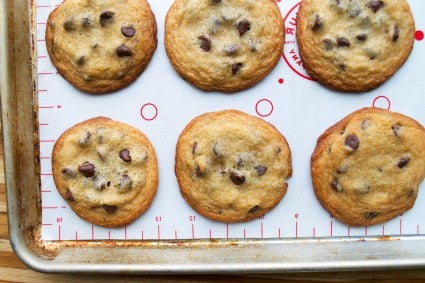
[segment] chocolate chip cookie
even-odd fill
[[[46,41],[48,53],[53,64],[61,75],[77,88],[88,93],[105,93],[115,91],[125,87],[134,81],[146,68],[157,46],[157,39],[156,35],[157,29],[155,18],[146,0],[115,1],[111,0],[66,0],[49,15],[46,28]]]
[[[147,137],[140,131],[128,125],[103,117],[96,117],[77,124],[65,131],[55,143],[52,155],[52,166],[54,182],[60,194],[68,203],[74,212],[82,218],[96,225],[108,227],[123,226],[129,224],[147,210],[156,192],[158,184],[158,166],[155,151]]]
[[[379,108],[363,108],[349,115],[336,124],[325,131],[319,138],[311,160],[311,171],[314,189],[317,197],[322,204],[334,217],[351,226],[367,226],[385,222],[408,210],[414,205],[417,195],[419,185],[425,177],[425,129],[420,123],[404,115]]]
[[[185,128],[179,137],[176,148],[175,171],[182,196],[193,209],[208,218],[224,222],[239,222],[251,220],[267,212],[277,205],[287,191],[286,179],[292,175],[291,151],[285,139],[275,127],[261,119],[236,110],[227,110],[217,112],[207,113],[194,118]]]
[[[183,78],[202,90],[213,91],[233,92],[247,88],[261,81],[276,65],[281,55],[284,39],[284,24],[278,7],[274,0],[241,1],[237,0],[176,0],[167,13],[165,25],[165,45],[167,54],[171,63],[175,69]]]
[[[330,0],[326,1],[304,0],[301,4],[297,18],[297,39],[303,64],[310,76],[322,84],[330,88],[342,91],[357,92],[367,91],[377,87],[387,80],[402,66],[409,56],[413,48],[415,27],[414,20],[408,3],[404,0],[360,0],[356,1],[346,0]]]

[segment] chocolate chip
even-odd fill
[[[105,205],[102,206],[103,208],[106,212],[111,214],[116,212],[117,210],[117,206],[103,204]]]
[[[397,166],[399,166],[397,167],[401,169],[403,168],[408,164],[411,158],[408,156],[404,156],[400,158]]]
[[[333,49],[334,45],[332,41],[333,40],[328,39],[324,39],[323,41],[324,45],[326,51],[329,51]]]
[[[360,34],[355,37],[360,41],[365,41],[367,38],[367,34],[363,34],[365,33],[361,34]]]
[[[337,169],[337,173],[340,174],[347,173],[349,168],[349,166],[350,165],[346,164],[342,166]]]
[[[92,49],[96,49],[100,46],[99,45],[98,43],[94,43],[91,47]]]
[[[79,141],[78,140],[78,144],[81,146],[85,146],[88,145],[90,141],[91,133],[87,131],[85,131],[82,135]]]
[[[216,4],[221,2],[221,0],[211,0],[213,4],[214,2]]]
[[[125,57],[132,56],[133,53],[132,53],[131,49],[123,44],[121,45],[116,48],[116,53],[118,57]]]
[[[319,15],[316,14],[315,17],[314,24],[313,22],[312,30],[315,31],[319,30],[322,26],[322,20]]]
[[[76,176],[76,172],[71,168],[67,167],[63,169],[62,170],[62,174],[66,176],[67,177],[74,177]]]
[[[88,162],[84,162],[84,163],[78,166],[78,170],[86,177],[93,177],[95,174],[96,170],[94,165]]]
[[[203,35],[199,36],[198,38],[200,41],[200,48],[207,52],[210,51],[211,47],[211,40],[207,37]]]
[[[90,27],[91,23],[91,19],[88,17],[84,17],[81,19],[81,23],[84,28],[86,28]]]
[[[336,41],[339,48],[340,47],[349,47],[350,45],[350,41],[346,38],[342,37],[338,37]]]
[[[219,142],[215,142],[213,146],[213,152],[215,155],[216,156],[220,158],[223,157],[223,154],[221,150],[221,143]]]
[[[84,64],[86,60],[85,61],[85,56],[81,56],[77,61],[77,65],[81,66],[84,65]]]
[[[365,214],[364,212],[364,216],[367,220],[371,220],[377,216],[378,216],[378,213],[374,212],[366,212]]]
[[[124,162],[128,162],[127,163],[132,161],[130,154],[130,151],[128,149],[124,149],[119,152],[119,156]]]
[[[244,183],[245,181],[245,176],[241,175],[236,172],[232,172],[230,176],[230,177],[232,181],[235,185],[240,185]]]
[[[129,27],[122,27],[121,30],[122,34],[126,37],[132,37],[134,36],[136,31],[135,30],[132,26],[127,26]]]
[[[118,189],[122,191],[124,191],[130,189],[132,187],[133,183],[132,179],[127,175],[123,175],[120,180],[119,186]]]
[[[72,193],[68,188],[65,193],[65,200],[70,201],[75,201],[75,200]]]
[[[331,183],[331,187],[336,191],[338,192],[342,192],[343,190],[342,186],[341,185],[336,178],[334,178]]]
[[[337,66],[343,71],[347,70],[346,69],[346,65],[342,63],[341,63]]]
[[[238,31],[240,36],[243,36],[249,29],[250,31],[251,26],[250,22],[248,20],[244,19],[243,19],[238,23],[237,28]]]
[[[195,170],[195,172],[196,176],[200,177],[206,172],[202,171],[202,170],[199,166],[198,164]]]
[[[357,136],[355,135],[348,135],[345,139],[345,145],[352,149],[353,150],[357,150],[359,146],[359,140]]]
[[[195,142],[193,142],[192,147],[192,154],[194,155],[198,144],[195,140]]]
[[[268,168],[267,166],[263,165],[259,165],[255,167],[254,168],[259,176],[261,176],[265,174],[267,172]]]
[[[395,136],[397,137],[401,137],[399,136],[400,132],[401,125],[399,124],[393,124],[395,125],[391,126],[391,128]]]
[[[224,48],[224,52],[228,55],[230,56],[235,54],[239,48],[237,44],[232,44]]]
[[[238,158],[237,162],[236,163],[237,167],[241,167],[243,163],[243,159],[242,158]]]
[[[68,19],[68,20],[64,22],[63,26],[66,31],[72,31],[76,29],[76,25],[73,19]]]
[[[392,41],[394,42],[398,40],[399,36],[399,30],[397,26],[394,26],[393,31]]]
[[[237,74],[242,67],[243,67],[243,63],[239,62],[237,63],[232,64],[231,68],[232,72],[233,75]]]
[[[251,214],[259,210],[260,206],[258,205],[256,205],[252,207],[252,208],[247,212]]]
[[[373,0],[374,1],[369,1],[369,3],[367,5],[368,9],[369,8],[375,13],[384,6],[384,2],[383,1],[379,1]]]
[[[100,14],[100,18],[99,20],[102,27],[104,27],[109,24],[113,22],[113,20],[115,13],[111,11],[105,11]]]
[[[100,178],[99,179],[98,177],[94,179],[94,186],[97,190],[102,191],[106,188],[106,181],[104,179]]]
[[[361,128],[362,130],[366,130],[367,127],[369,127],[370,123],[367,119],[365,120],[363,120],[361,124]]]
[[[361,9],[350,9],[348,15],[349,13],[349,16],[354,18],[359,16],[361,13],[362,12]]]

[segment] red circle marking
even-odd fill
[[[387,104],[387,108],[385,109],[390,110],[391,106],[391,102],[389,98],[385,96],[380,96],[376,97],[373,101],[373,107],[378,107],[375,105],[377,101],[382,99],[386,100]]]
[[[279,78],[278,81],[279,84],[283,84],[284,83],[284,79],[283,78]]]
[[[421,30],[417,30],[415,33],[415,39],[419,41],[423,40],[424,38],[424,32]]]
[[[272,114],[272,113],[274,109],[273,103],[270,100],[266,99],[262,99],[260,100],[256,103],[255,108],[257,114],[262,117],[266,117]],[[270,111],[267,113],[263,114],[259,112],[258,108],[260,104],[261,103],[268,103],[270,106]]]
[[[303,78],[307,79],[308,80],[314,81],[314,79],[308,76],[303,74],[294,68],[290,63],[286,57],[285,53],[283,52],[282,51],[282,56],[287,65],[297,74]],[[284,18],[284,20],[285,24],[288,17],[294,10],[300,6],[302,1],[301,1],[295,5],[295,6],[291,8],[287,14],[286,14]]]
[[[145,103],[141,108],[140,113],[143,119],[147,121],[151,121],[155,119],[158,115],[158,109],[156,105],[152,103]],[[154,114],[152,117],[146,117],[146,114],[145,116],[144,112],[146,108],[147,107],[153,107],[155,113]]]

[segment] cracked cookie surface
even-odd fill
[[[326,130],[319,138],[311,160],[311,171],[314,189],[317,197],[322,204],[334,217],[351,226],[367,226],[385,222],[397,216],[413,207],[417,196],[419,186],[425,176],[425,129],[420,123],[404,115],[379,108],[363,108],[352,113],[333,126]]]
[[[286,193],[287,187],[286,179],[292,175],[291,151],[285,139],[275,127],[261,119],[236,110],[225,110],[216,112],[206,113],[195,118],[186,126],[179,138],[176,148],[175,171],[182,196],[193,209],[210,219],[225,222],[239,222],[251,220],[264,214],[276,206]]]
[[[46,27],[46,42],[48,53],[53,64],[61,75],[77,88],[88,93],[105,93],[115,91],[127,86],[135,80],[146,68],[157,46],[157,28],[155,18],[146,0],[128,0],[124,1],[102,0],[66,0],[50,13]]]
[[[297,18],[297,40],[302,61],[305,68],[311,77],[327,87],[342,91],[358,92],[370,90],[379,86],[387,80],[402,66],[409,56],[413,48],[415,27],[414,20],[408,3],[404,0],[361,0],[357,1],[345,0],[327,0],[323,1],[309,0],[303,0]]]
[[[209,91],[215,90],[226,92],[233,92],[247,88],[259,82],[274,68],[280,58],[284,42],[283,21],[277,4],[272,0],[176,0],[167,14],[165,26],[165,45],[168,57],[175,70],[186,80],[198,88]]]
[[[75,213],[84,219],[96,225],[108,227],[123,226],[130,223],[147,210],[156,192],[158,184],[158,166],[155,151],[147,137],[137,129],[125,124],[103,117],[96,117],[77,124],[65,131],[55,143],[52,155],[52,168],[54,181],[59,192]]]

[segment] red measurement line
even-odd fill
[[[53,72],[39,72],[38,75],[53,75]]]
[[[210,228],[209,233],[209,238],[212,239],[212,230]]]
[[[61,227],[62,226],[58,225],[58,238],[59,242],[61,239]]]
[[[350,227],[347,227],[347,236],[350,236]]]
[[[316,230],[314,226],[313,229],[313,237],[316,237]]]
[[[42,226],[51,226],[54,224],[48,223],[42,223]]]
[[[39,123],[39,126],[48,126],[50,124],[46,123]]]
[[[40,140],[40,143],[51,143],[55,142],[55,140]]]
[[[246,238],[246,229],[243,230],[244,238]]]
[[[47,58],[47,55],[41,55],[37,56],[38,59],[42,59]]]
[[[385,236],[385,226],[382,226],[382,236]]]
[[[39,89],[38,92],[47,92],[49,90],[45,89]]]
[[[40,5],[36,6],[36,8],[49,8],[52,6],[50,5]]]
[[[67,206],[62,206],[59,208],[65,209],[66,207]]]
[[[78,231],[75,231],[75,240],[78,240]]]
[[[91,239],[94,240],[94,225],[91,225]]]
[[[51,158],[47,156],[44,156],[40,157],[40,159],[49,159]]]
[[[191,228],[192,230],[192,239],[196,238],[195,237],[195,232],[194,225],[193,223]]]
[[[38,42],[45,42],[47,40],[43,39],[37,39]]]
[[[365,236],[369,235],[368,234],[368,226],[365,226]]]
[[[53,191],[49,190],[43,190],[40,192],[45,193],[49,193]]]
[[[60,207],[56,206],[43,206],[42,209],[57,209]]]
[[[230,224],[226,223],[226,236],[227,240],[229,237],[229,225]]]
[[[160,226],[158,223],[157,228],[157,237],[159,241],[161,239],[160,230]]]
[[[296,229],[295,235],[297,239],[298,237],[298,222],[294,223],[296,224],[295,227],[296,225],[295,229]]]
[[[127,226],[125,226],[124,229],[124,239],[127,240]]]
[[[176,231],[175,229],[174,234],[175,239],[178,239],[177,233],[177,229]]]
[[[263,223],[261,222],[260,230],[261,236],[262,239],[264,235],[263,231],[264,233],[263,228]]]
[[[400,219],[399,222],[399,233],[401,236],[402,232],[402,219]]]
[[[333,234],[333,223],[331,219],[330,226],[330,235],[332,238]]]
[[[112,239],[111,238],[111,232],[112,231],[108,230],[108,240]]]
[[[53,174],[51,173],[41,173],[41,176],[53,176]]]
[[[37,22],[37,25],[46,25],[48,23],[44,22]]]
[[[141,237],[143,241],[144,239],[144,231],[142,229],[141,233]]]
[[[40,106],[37,108],[42,109],[54,109],[54,106]]]

